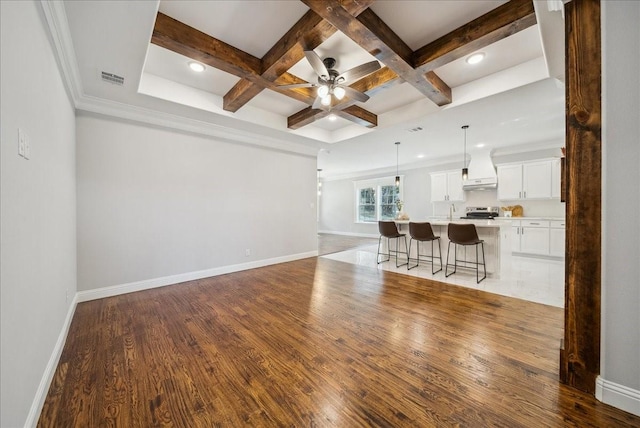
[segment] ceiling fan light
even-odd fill
[[[325,106],[329,106],[331,103],[331,96],[329,95],[325,95],[327,96],[322,97],[321,104]]]
[[[322,85],[318,87],[317,94],[320,97],[324,99],[329,93],[329,87],[326,85]]]
[[[340,87],[336,87],[333,92],[337,99],[340,100],[344,97],[346,92],[344,88]]]

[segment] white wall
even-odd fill
[[[640,415],[640,227],[636,217],[640,209],[640,31],[638,27],[640,20],[640,3],[624,1],[602,1],[603,47],[603,212],[602,340],[601,378],[598,385],[597,395],[605,402]]]
[[[216,141],[210,138],[81,112],[77,118],[78,222],[78,289],[84,291],[227,266],[317,251],[316,216],[316,158],[284,153],[231,142]],[[248,258],[244,253],[248,248],[252,252]]]
[[[17,427],[37,420],[39,409],[36,398],[39,386],[46,393],[48,382],[44,373],[52,358],[55,364],[54,348],[65,324],[76,289],[75,133],[73,108],[66,94],[44,26],[39,4],[29,1],[0,1],[1,26],[0,53],[1,105],[0,109],[1,135],[1,220],[0,225],[1,247],[1,358],[0,427]],[[18,127],[27,132],[31,146],[31,160],[26,160],[18,156]]]

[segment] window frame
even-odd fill
[[[402,200],[403,196],[403,176],[401,176],[400,185],[398,189],[397,198],[394,197],[391,203],[382,204],[382,188],[389,186],[395,187],[395,176],[364,180],[358,180],[354,181],[354,222],[361,224],[374,224],[381,220],[391,220],[397,216],[397,208],[394,202],[398,199]],[[364,206],[361,202],[361,191],[369,188],[373,189],[374,207],[373,220],[363,220],[361,214],[361,207]],[[392,216],[389,218],[383,218],[383,207],[392,205]],[[367,207],[372,204],[366,204]]]

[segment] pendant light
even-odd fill
[[[399,159],[399,148],[400,142],[395,142],[397,154],[397,165],[396,172],[395,183],[396,187],[399,187],[400,185],[400,177],[398,171],[399,171],[398,167]]]
[[[461,127],[464,131],[464,143],[463,158],[462,179],[463,180],[467,180],[468,178],[468,170],[466,160],[466,144],[467,130],[469,127],[469,125],[465,125]]]

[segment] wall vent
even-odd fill
[[[122,86],[124,82],[124,77],[119,76],[111,73],[109,73],[102,71],[101,76],[102,74],[102,79],[103,81]]]
[[[407,129],[408,132],[412,133],[419,132],[423,130],[423,128],[419,126],[416,127]]]

